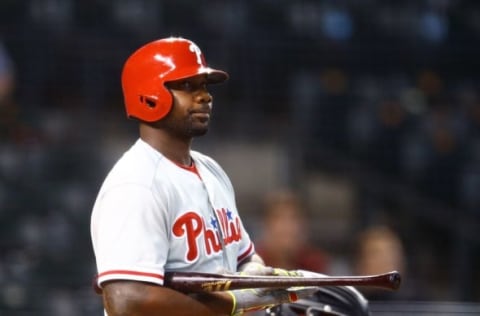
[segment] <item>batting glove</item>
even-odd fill
[[[274,268],[269,266],[265,266],[264,264],[257,262],[252,261],[245,264],[240,267],[239,271],[240,275],[258,275],[265,276],[269,275],[274,276],[303,276],[299,271],[301,270],[287,270],[279,268]]]
[[[327,275],[310,271],[306,270],[298,269],[300,270],[293,270],[289,272],[294,273],[295,273],[299,276],[303,277],[312,278],[326,277]]]
[[[263,276],[268,275],[272,275],[274,269],[261,263],[253,261],[243,264],[239,269],[239,274],[242,275],[259,275]]]
[[[284,303],[291,303],[301,299],[306,298],[314,294],[319,289],[316,287],[294,287],[286,289],[247,289],[228,291],[232,298],[233,303],[232,316],[242,315],[242,313],[263,310]]]

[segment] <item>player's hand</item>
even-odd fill
[[[303,275],[298,271],[302,270],[288,270],[280,268],[276,268],[264,265],[262,262],[256,261],[250,261],[240,266],[239,270],[239,274],[244,275],[252,275],[269,276],[267,275],[274,276],[301,276]]]
[[[298,277],[302,277],[305,276],[300,273],[300,270],[288,270],[280,268],[273,268],[272,274],[270,275],[277,276],[283,276]]]
[[[245,289],[229,291],[228,292],[232,297],[233,303],[232,316],[242,315],[242,313],[263,310],[284,303],[291,303],[301,299],[306,298],[314,294],[319,289],[316,287],[293,287],[286,289]]]
[[[319,273],[306,270],[298,269],[300,270],[293,270],[290,272],[295,273],[298,275],[298,276],[310,278],[316,278],[323,277],[327,276],[327,275]]]
[[[250,261],[242,265],[239,269],[239,274],[242,275],[260,275],[258,276],[273,275],[274,268],[267,266],[266,266],[262,263],[254,261]]]

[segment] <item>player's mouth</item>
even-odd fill
[[[192,111],[191,114],[192,117],[198,119],[200,121],[208,121],[210,118],[210,111]]]

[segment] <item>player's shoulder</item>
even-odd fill
[[[221,170],[223,173],[223,169],[217,161],[211,157],[207,155],[197,151],[192,150],[191,152],[191,156],[197,165],[200,164],[205,166],[210,169],[214,169]]]
[[[203,162],[210,163],[218,164],[213,158],[201,152],[195,150],[191,150],[191,156],[194,160]]]
[[[139,139],[127,150],[123,154],[114,165],[107,177],[107,181],[111,183],[119,184],[123,182],[135,183],[148,185],[152,182],[154,171],[162,157],[146,145],[143,141]]]
[[[134,169],[138,171],[138,169],[148,168],[156,165],[163,156],[161,155],[150,146],[140,139],[138,139],[124,154],[120,159],[119,162],[125,164]]]

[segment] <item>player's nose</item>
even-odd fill
[[[200,89],[196,95],[195,97],[197,102],[201,104],[211,104],[213,100],[213,98],[211,94],[209,93],[207,89]]]

